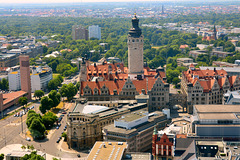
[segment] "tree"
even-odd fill
[[[28,103],[28,99],[25,97],[20,97],[18,101],[19,104],[23,106],[27,104]]]
[[[38,98],[39,100],[43,95],[44,97],[44,92],[41,90],[37,90],[34,92],[34,96]]]
[[[77,87],[75,86],[71,83],[67,84],[69,85],[64,84],[59,91],[62,96],[63,97],[67,97],[68,101],[72,99],[77,93]]]
[[[28,148],[33,151],[35,149],[33,145],[32,145]]]
[[[12,50],[13,49],[12,45],[8,45],[7,48],[7,50]]]
[[[44,125],[47,129],[51,128],[56,121],[57,121],[57,117],[54,113],[50,112],[45,113],[42,117],[42,120]]]
[[[58,88],[60,82],[58,81],[60,80],[54,79],[53,79],[49,81],[48,86],[49,91],[50,90],[54,90]]]
[[[60,99],[61,95],[59,93],[58,94],[56,90],[51,90],[49,94],[48,95],[49,98],[52,99],[53,102],[52,107],[54,107],[58,106],[59,102],[60,104]]]
[[[27,146],[23,145],[22,144],[21,149],[25,150],[27,148],[25,147]]]
[[[46,111],[51,109],[53,105],[53,100],[46,96],[41,98],[41,103],[40,101],[41,104],[39,108],[42,113],[44,114]]]
[[[177,85],[180,81],[181,80],[177,77],[174,77],[172,81],[174,85]]]
[[[45,160],[44,157],[43,157],[39,155],[37,155],[37,151],[32,151],[31,154],[27,154],[22,157],[21,156],[21,160]]]
[[[37,117],[35,120],[34,118],[29,128],[30,130],[31,132],[31,130],[33,131],[37,131],[42,135],[40,136],[44,136],[44,133],[46,129],[45,127]]]
[[[0,90],[8,90],[9,88],[9,83],[7,79],[3,78],[4,79],[0,80]]]
[[[61,136],[64,138],[64,141],[67,141],[67,133],[65,132],[63,132]]]
[[[4,153],[0,154],[0,160],[4,160],[4,154],[2,154]]]

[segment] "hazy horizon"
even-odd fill
[[[37,4],[41,3],[45,4],[52,3],[82,3],[99,2],[186,2],[191,1],[192,3],[192,0],[42,0],[38,1],[34,0],[20,0],[22,1],[16,0],[7,0],[9,1],[0,2],[3,4],[25,4],[23,3],[32,4]],[[200,1],[202,0],[197,0],[193,2],[204,2],[202,3],[211,2],[230,2],[227,0],[208,0]],[[239,1],[237,0],[231,0],[234,1]]]

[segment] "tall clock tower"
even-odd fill
[[[128,74],[130,77],[130,79],[139,79],[144,78],[143,75],[144,75],[143,64],[143,41],[144,37],[143,37],[141,29],[139,27],[139,20],[136,16],[136,13],[135,15],[132,19],[132,27],[129,31],[128,38]]]

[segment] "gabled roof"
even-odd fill
[[[92,91],[96,88],[99,90],[100,89],[105,85],[109,90],[109,94],[112,95],[114,94],[114,90],[116,90],[118,94],[121,92],[124,85],[127,80],[117,80],[116,82],[112,81],[107,81],[91,82],[89,81],[81,82],[81,94],[83,94],[83,88],[87,87],[86,86],[90,87]],[[149,77],[147,81],[146,77],[145,79],[141,80],[132,80],[132,82],[135,87],[137,92],[140,94],[142,93],[142,89],[145,89],[146,92],[148,87],[148,90],[151,90],[154,84],[157,79],[153,78],[154,77]],[[147,86],[147,82],[148,80],[148,85]]]

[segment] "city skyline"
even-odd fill
[[[7,1],[1,3],[3,4],[22,4],[26,3],[31,4],[48,3],[46,4],[53,3],[83,3],[100,2],[181,2],[192,1],[190,0],[129,0],[131,1],[125,0],[69,0],[41,0],[37,2],[34,0],[24,0],[20,1],[16,0],[11,0]],[[206,0],[202,3],[211,2],[230,2],[227,0],[219,0],[221,1],[215,0]],[[238,0],[234,0],[232,1],[236,1]]]

